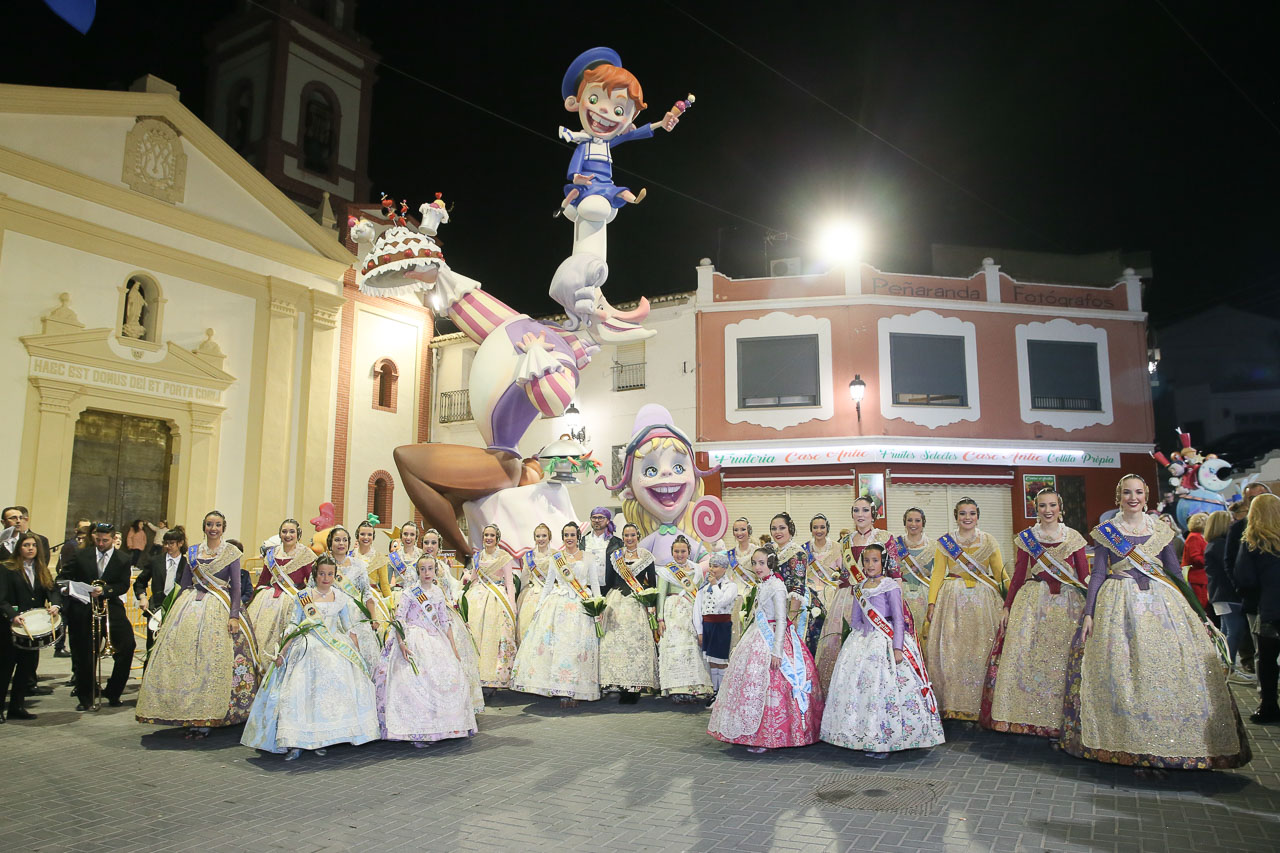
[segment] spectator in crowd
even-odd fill
[[[242,605],[246,608],[254,596],[255,590],[249,570],[244,567],[250,556],[246,554],[244,559],[241,560],[241,586],[240,584]],[[241,542],[235,539],[227,539],[226,541],[244,554],[245,550]]]
[[[143,557],[148,548],[147,530],[145,521],[140,518],[131,522],[124,535],[125,550],[128,552],[131,566],[137,567],[142,563]]]
[[[1166,513],[1159,516],[1159,520],[1168,526],[1174,531],[1174,537],[1171,543],[1175,549],[1178,558],[1181,562],[1185,543],[1185,539],[1182,532],[1173,516]]]
[[[1234,578],[1235,562],[1240,549],[1240,544],[1245,528],[1248,509],[1253,499],[1259,495],[1271,493],[1271,489],[1266,483],[1251,483],[1243,490],[1242,501],[1243,507],[1237,515],[1233,505],[1232,513],[1235,519],[1229,529],[1224,557],[1228,575]],[[1247,672],[1254,672],[1256,665],[1254,620],[1250,619],[1250,630],[1242,640],[1240,650],[1241,668]]]
[[[1280,723],[1280,706],[1277,702],[1277,682],[1280,677],[1280,538],[1280,498],[1268,493],[1258,493],[1251,501],[1240,548],[1235,561],[1233,577],[1244,598],[1244,610],[1248,614],[1257,645],[1257,675],[1261,703],[1250,719],[1257,724]]]
[[[1231,512],[1219,510],[1210,514],[1205,525],[1204,536],[1207,542],[1204,554],[1204,563],[1211,606],[1207,610],[1215,614],[1227,638],[1228,652],[1234,669],[1229,679],[1236,683],[1251,683],[1255,678],[1244,666],[1246,648],[1250,666],[1252,670],[1253,646],[1246,617],[1243,612],[1243,598],[1226,569],[1227,534],[1232,522]],[[1241,661],[1239,668],[1234,668],[1238,653]]]
[[[4,529],[14,528],[16,534],[20,535],[29,532],[29,510],[23,506],[11,506],[5,508],[0,515]],[[43,561],[48,564],[50,557],[50,548],[48,540],[45,536],[35,533]],[[4,553],[0,555],[0,559],[7,559],[13,555],[17,540],[17,536],[8,540],[4,548]]]
[[[149,521],[145,522],[147,528],[151,529],[153,536],[150,551],[151,554],[159,554],[163,549],[163,540],[164,536],[169,530],[166,520],[162,520],[157,523]]]
[[[1205,558],[1206,540],[1203,534],[1208,520],[1208,513],[1194,513],[1188,520],[1188,530],[1182,554],[1181,562],[1186,580],[1191,587],[1202,607],[1210,614],[1208,588],[1208,580],[1205,568]],[[1216,625],[1218,620],[1211,616]]]
[[[153,613],[157,612],[172,589],[180,583],[187,568],[186,542],[184,531],[180,527],[173,530],[166,530],[163,540],[163,552],[144,561],[144,566],[133,583],[133,590],[143,611]],[[147,632],[147,648],[151,649],[156,639],[148,625]]]
[[[1243,499],[1232,503],[1228,508],[1233,521],[1242,521],[1246,518],[1247,512],[1247,504]]]
[[[79,550],[91,546],[90,535],[91,521],[85,517],[77,520],[75,527],[68,538],[64,541],[59,550],[55,576],[61,575],[64,567],[73,563]],[[71,654],[67,647],[67,632],[63,632],[54,647],[54,656],[60,658],[72,658]],[[65,684],[69,687],[74,686],[74,659],[71,679]]]

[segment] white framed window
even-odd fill
[[[745,422],[780,430],[815,420],[828,420],[833,416],[831,322],[827,318],[772,312],[762,317],[744,320],[725,328],[725,416],[728,423]]]
[[[931,428],[980,419],[980,405],[975,325],[954,317],[944,317],[932,311],[922,310],[909,315],[897,315],[880,319],[877,323],[881,408],[885,418],[900,419]]]
[[[1021,420],[1070,431],[1096,425],[1107,425],[1113,423],[1113,408],[1109,370],[1109,355],[1106,329],[1058,318],[1051,321],[1020,324],[1015,330]]]

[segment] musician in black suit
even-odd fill
[[[163,550],[152,555],[144,561],[143,568],[132,584],[134,593],[142,602],[144,611],[156,612],[175,585],[179,584],[188,567],[185,537],[181,528],[166,530],[163,536]],[[155,636],[148,626],[146,643],[149,650],[153,645]]]
[[[29,511],[26,507],[18,506],[5,507],[0,514],[0,519],[3,523],[3,528],[14,528],[17,534],[24,534],[29,532]],[[46,564],[50,564],[50,546],[47,538],[41,534],[32,533],[38,540],[40,552]],[[13,555],[17,539],[10,539],[5,545],[4,551],[0,555],[0,559],[7,559]]]
[[[131,576],[130,558],[114,546],[115,526],[109,523],[96,523],[92,529],[93,547],[81,549],[73,562],[60,573],[59,581],[76,581],[87,584],[101,583],[92,589],[91,600],[95,602],[106,598],[111,643],[114,647],[112,673],[101,693],[111,706],[120,706],[120,698],[128,679],[136,645],[131,624],[119,597],[129,591]],[[94,699],[96,672],[93,663],[91,606],[67,594],[64,598],[72,652],[76,673],[77,711],[91,710]]]
[[[38,661],[39,650],[18,648],[14,643],[12,631],[20,631],[24,625],[22,613],[44,607],[55,613],[60,609],[61,599],[47,562],[42,558],[37,535],[28,532],[18,536],[14,542],[13,556],[0,566],[0,617],[4,618],[0,630],[0,708],[4,707],[5,694],[9,694],[8,715],[10,719],[34,719],[35,715],[24,709],[24,701]]]

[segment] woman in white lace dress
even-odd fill
[[[653,555],[639,545],[640,536],[637,525],[627,523],[622,530],[623,548],[608,556],[605,589],[607,606],[603,620],[605,634],[600,645],[600,678],[602,691],[619,690],[621,703],[630,704],[637,702],[641,691],[658,689],[657,659],[654,635],[647,608],[635,594],[644,590],[657,589]]]
[[[657,569],[659,597],[659,681],[663,695],[670,696],[676,703],[687,703],[712,694],[711,680],[697,634],[694,629],[693,605],[704,575],[701,567],[689,561],[690,543],[684,535],[677,535],[671,546],[673,562]]]

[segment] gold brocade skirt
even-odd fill
[[[658,680],[656,647],[645,607],[633,597],[614,589],[606,597],[607,607],[603,617],[604,636],[600,642],[600,683],[602,691],[617,690],[635,692],[658,689]]]
[[[487,586],[477,581],[464,593],[468,604],[468,625],[475,640],[478,653],[478,665],[481,686],[488,688],[504,688],[508,686],[517,649],[516,628],[507,608]]]
[[[979,581],[970,589],[962,579],[948,577],[944,582],[936,601],[934,616],[929,628],[927,651],[928,667],[943,718],[977,721],[979,717],[983,684],[990,652],[996,635],[1003,603],[996,591]]]
[[[274,595],[275,589],[268,586],[258,591],[248,606],[247,611],[248,617],[254,628],[258,643],[264,659],[274,658],[278,651],[279,642],[284,629],[294,615],[295,600],[287,594]]]
[[[841,650],[845,625],[851,623],[853,607],[857,607],[851,588],[847,586],[835,588],[823,584],[820,593],[827,614],[816,647],[815,660],[818,676],[824,695],[828,692],[834,669]]]
[[[538,581],[532,580],[523,586],[517,597],[517,636],[521,643],[533,620],[544,584]]]
[[[1070,754],[1111,763],[1185,769],[1238,767],[1250,761],[1251,754],[1226,678],[1225,669],[1201,621],[1180,592],[1156,580],[1144,592],[1133,579],[1111,577],[1102,584],[1095,606],[1092,635],[1083,644],[1077,631],[1068,665],[1062,748]]]
[[[1084,607],[1084,595],[1065,584],[1057,595],[1052,594],[1047,583],[1029,580],[1016,594],[1002,639],[997,641],[998,651],[993,650],[984,695],[983,725],[998,731],[1054,737],[1060,734],[1066,679],[1066,670],[1072,636],[1079,626]]]

